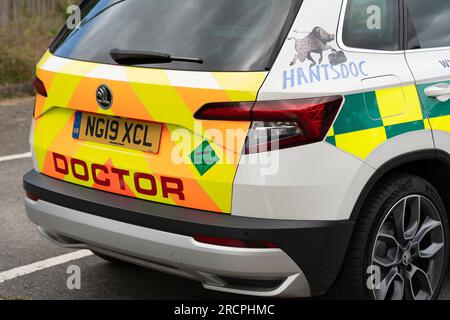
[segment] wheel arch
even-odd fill
[[[447,215],[450,215],[450,184],[447,182],[450,181],[450,154],[442,150],[430,149],[410,152],[398,156],[388,161],[379,167],[365,185],[357,199],[350,216],[350,220],[357,221],[360,212],[370,193],[380,180],[390,174],[397,172],[403,172],[416,175],[430,182],[438,191],[447,209]]]

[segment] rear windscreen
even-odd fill
[[[203,64],[176,61],[165,63],[138,65],[145,67],[184,70],[217,71],[255,71],[264,70],[270,67],[274,54],[292,23],[301,1],[295,0],[121,0],[86,0],[81,4],[82,16],[81,26],[77,29],[71,30],[64,28],[50,48],[51,52],[58,56],[78,60],[110,64],[117,64],[110,56],[110,49],[133,50],[163,53],[173,56],[203,59]]]

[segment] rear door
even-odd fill
[[[369,157],[379,146],[395,138],[396,147],[379,153],[385,161],[400,154],[413,151],[417,148],[434,148],[431,130],[425,130],[426,118],[423,114],[414,79],[406,61],[401,41],[401,8],[399,0],[361,0],[329,1],[305,0],[299,15],[289,36],[290,41],[286,42],[258,97],[260,100],[291,99],[306,97],[345,95],[345,102],[326,140],[330,144],[365,161],[372,161]],[[319,28],[331,34],[333,40],[329,41],[321,59],[319,54],[312,54],[316,64],[307,59],[302,62],[297,59],[292,63],[294,57],[299,56],[294,42],[304,43],[309,35],[301,32],[315,29]],[[397,142],[408,134],[421,137],[416,139],[414,144]],[[372,166],[378,166],[379,162],[372,162]],[[317,16],[310,12],[321,12]],[[322,6],[327,1],[326,8]]]
[[[406,58],[416,80],[417,89],[424,107],[429,117],[437,148],[450,152],[450,18],[450,0],[405,0],[407,24],[407,45]]]
[[[46,175],[79,185],[146,200],[216,212],[230,213],[233,181],[250,122],[212,121],[196,121],[193,114],[205,104],[216,102],[254,101],[271,65],[272,58],[277,52],[278,43],[286,36],[286,26],[290,26],[301,1],[283,0],[94,0],[82,2],[82,21],[78,29],[64,28],[38,65],[37,76],[43,83],[47,92],[47,97],[38,95],[34,114],[35,118],[33,151],[37,170]],[[114,49],[166,58],[117,61],[113,55]]]

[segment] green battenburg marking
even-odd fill
[[[366,107],[368,115],[368,119],[371,121],[377,121],[378,123],[382,123],[381,116],[381,112],[380,114],[378,100],[376,95],[376,91],[369,91],[371,92],[367,92],[363,93],[363,97]],[[376,119],[378,120],[373,120]]]
[[[192,162],[201,176],[202,176],[216,164],[220,160],[215,152],[212,148],[208,141],[205,141],[192,152],[190,156]]]
[[[418,85],[417,87],[422,104],[425,108],[428,114],[429,118],[433,118],[450,115],[450,102],[443,103],[434,98],[428,97],[425,93],[425,89],[436,84],[441,83],[450,83],[450,82],[445,82],[430,83],[422,85]]]
[[[363,93],[346,96],[344,105],[337,118],[334,125],[334,134],[343,134],[373,128],[382,127],[383,123],[378,109],[378,105],[375,92],[369,92],[364,94]]]
[[[335,136],[328,136],[330,137],[326,137],[325,141],[335,146],[336,146],[336,140]]]
[[[426,129],[423,120],[418,120],[420,121],[415,121],[411,122],[398,124],[385,127],[387,136],[388,140],[389,139],[402,134],[409,132]]]

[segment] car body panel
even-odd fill
[[[242,157],[234,185],[233,194],[233,215],[274,219],[307,220],[324,220],[331,221],[348,219],[357,197],[365,184],[376,170],[354,156],[340,150],[325,141],[315,144],[284,150],[269,156],[262,161],[257,155],[247,155]]]
[[[294,30],[311,30],[318,26],[335,36],[335,40],[328,43],[331,48],[342,51],[346,58],[345,62],[332,65],[328,56],[331,53],[329,49],[323,52],[323,62],[313,66],[308,60],[290,65],[295,49],[292,41],[286,41],[273,68],[258,95],[258,100],[279,99],[287,99],[295,97],[307,97],[341,95],[345,96],[345,102],[326,140],[341,149],[364,160],[380,145],[397,135],[413,131],[426,130],[432,145],[432,136],[427,117],[422,109],[419,97],[415,89],[414,78],[408,66],[403,52],[384,53],[348,48],[342,42],[342,31],[343,15],[341,9],[345,10],[347,1],[330,1],[325,9],[319,1],[305,0],[302,9],[290,33],[292,37],[305,37],[295,35]],[[310,12],[322,12],[320,16],[311,15]]]
[[[331,50],[324,51],[323,62],[313,66],[307,58],[304,62],[298,61],[290,65],[296,52],[294,40],[286,41],[258,96],[258,101],[339,95],[344,95],[344,103],[324,142],[334,147],[328,149],[321,143],[281,151],[268,157],[269,161],[276,159],[279,170],[272,174],[267,174],[267,163],[261,163],[256,167],[249,156],[242,157],[235,184],[233,200],[233,214],[245,216],[299,219],[322,219],[327,220],[348,219],[363,189],[377,169],[397,156],[414,151],[434,149],[434,142],[431,127],[415,86],[415,80],[406,61],[404,52],[380,52],[346,47],[342,41],[342,23],[347,1],[329,1],[325,9],[320,1],[305,0],[289,35],[296,40],[307,37],[302,32],[319,26],[324,30],[337,36],[327,45],[345,54],[347,62],[332,65],[329,56]],[[316,53],[313,57],[318,62],[319,57]],[[310,13],[321,12],[319,16]],[[326,194],[327,201],[322,201]]]
[[[227,213],[231,211],[231,190],[239,158],[250,122],[227,122],[195,121],[192,114],[204,104],[210,102],[253,101],[265,77],[266,72],[222,73],[169,71],[130,67],[104,65],[58,58],[47,52],[38,66],[37,75],[43,81],[48,92],[48,99],[38,95],[35,108],[34,141],[33,149],[39,171],[47,175],[70,182],[111,192],[169,204]],[[164,124],[159,153],[153,154],[112,146],[72,139],[72,130],[76,111],[116,116]],[[130,175],[124,176],[125,187],[117,177],[109,177],[112,185],[107,187],[94,183],[91,175],[86,182],[76,178],[72,172],[62,174],[56,170],[54,152],[68,159],[83,160],[89,167],[93,164],[129,171]],[[163,196],[160,190],[155,197],[138,192],[131,176],[137,171],[155,175],[158,180],[165,176],[180,179],[183,184],[185,199],[175,195]],[[206,141],[217,155],[219,162],[202,175],[193,163],[190,155]],[[115,95],[111,110],[104,110],[96,103],[96,89],[105,82]],[[228,129],[241,134],[228,145],[222,137],[226,137]],[[83,174],[84,164],[78,170]],[[178,141],[181,145],[176,149]]]
[[[417,88],[419,95],[430,121],[430,125],[434,132],[434,137],[437,148],[450,154],[450,101],[442,102],[433,97],[428,97],[424,91],[428,88],[440,84],[445,84],[450,86],[450,48],[436,48],[434,49],[425,49],[410,51],[406,51],[406,57],[409,65],[417,81]]]

